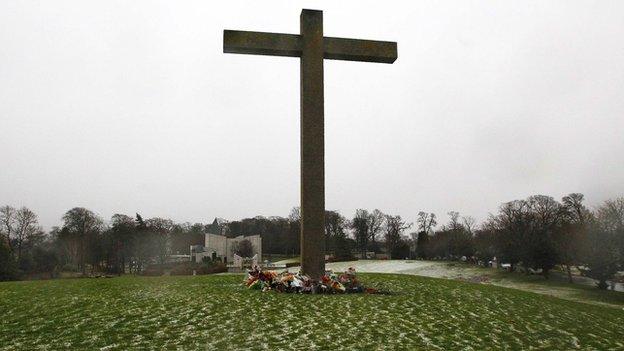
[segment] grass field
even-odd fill
[[[594,281],[575,275],[575,283],[571,284],[564,273],[553,271],[548,280],[540,275],[527,275],[518,272],[510,273],[500,269],[486,268],[459,262],[437,261],[382,260],[361,260],[346,262],[328,263],[327,267],[338,272],[343,271],[349,267],[354,267],[358,272],[381,273],[396,273],[469,281],[480,281],[489,284],[543,294],[570,300],[612,307],[620,309],[624,308],[624,291],[606,291],[597,289]],[[291,267],[291,271],[297,271],[299,267]]]
[[[242,275],[221,275],[186,277],[126,277],[107,279],[75,279],[0,283],[0,350],[64,350],[191,349],[212,350],[341,349],[364,350],[391,349],[415,350],[554,349],[560,350],[581,349],[608,350],[624,350],[624,310],[569,301],[523,291],[487,285],[406,275],[384,274],[360,274],[360,278],[370,285],[388,288],[398,294],[392,295],[288,295],[246,290],[240,284]]]

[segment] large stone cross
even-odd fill
[[[330,59],[387,63],[393,63],[397,57],[397,43],[391,42],[324,37],[322,11],[303,9],[300,18],[300,35],[228,30],[224,30],[224,53],[248,54],[299,57],[300,61],[301,107],[300,127],[301,159],[301,269],[313,279],[318,279],[325,271],[324,245],[325,215],[324,164],[324,104],[323,59]]]

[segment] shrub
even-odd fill
[[[197,270],[197,274],[211,274],[218,273],[227,272],[227,268],[225,264],[219,262],[209,265],[203,264],[199,266]]]
[[[160,276],[164,274],[164,269],[160,266],[149,266],[140,274],[147,276]]]
[[[192,271],[195,264],[191,262],[184,262],[176,265],[171,269],[170,274],[171,275],[192,275]]]
[[[177,264],[170,272],[171,275],[192,275],[194,269],[198,275],[218,273],[227,272],[227,268],[225,264],[218,262],[211,261],[199,264],[192,262],[185,262]]]

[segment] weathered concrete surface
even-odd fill
[[[314,278],[318,278],[325,272],[324,251],[325,197],[324,178],[324,106],[323,60],[328,59],[388,63],[393,63],[397,57],[397,44],[393,42],[323,37],[323,15],[322,11],[303,9],[300,18],[300,35],[228,30],[224,30],[224,53],[229,53],[300,57],[301,101],[301,232],[301,249],[302,271]]]
[[[302,271],[316,279],[320,278],[325,272],[324,250],[325,204],[324,173],[324,114],[323,39],[323,16],[321,11],[302,10],[300,21],[302,42],[302,53],[300,64],[301,99],[300,118],[301,136],[300,140],[301,166],[301,252]]]

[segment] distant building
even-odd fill
[[[220,259],[226,262],[232,262],[239,243],[244,240],[251,242],[253,250],[253,255],[258,255],[258,257],[262,257],[262,239],[260,235],[245,236],[241,235],[233,238],[229,238],[224,235],[208,233],[206,232],[204,245],[194,245],[190,247],[190,260],[196,262],[201,262],[204,257],[208,257],[210,259]]]
[[[204,247],[203,245],[191,245],[190,248],[190,261],[195,262],[202,262],[203,257],[213,258],[213,254],[212,252],[207,252]],[[215,252],[214,257],[215,258],[216,258],[216,254]]]

